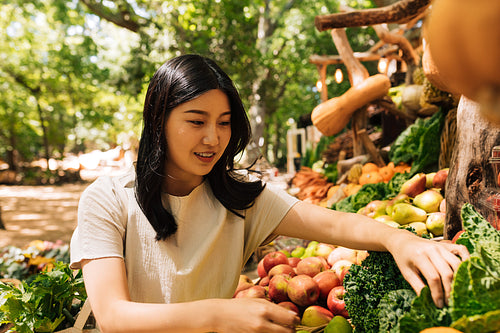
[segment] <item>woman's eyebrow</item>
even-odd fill
[[[191,114],[189,113],[203,115],[208,115],[209,112],[201,110],[195,109],[192,109],[184,111],[185,114]],[[228,115],[231,115],[231,111],[227,111],[220,114],[220,117]]]

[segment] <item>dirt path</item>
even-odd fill
[[[68,184],[59,186],[10,186],[0,185],[0,200],[1,218],[7,230],[0,230],[0,247],[11,245],[23,247],[33,240],[40,240],[55,241],[59,239],[68,244],[77,222],[77,206],[81,193],[89,184]]]

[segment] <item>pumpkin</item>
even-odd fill
[[[346,91],[343,95],[332,98],[316,106],[312,111],[311,118],[313,124],[324,136],[331,136],[340,132],[348,124],[351,117],[354,112],[368,103],[374,100],[385,96],[388,92],[391,85],[390,80],[387,75],[377,74],[369,77],[359,84],[353,86]]]
[[[435,64],[451,89],[481,104],[480,110],[493,122],[500,123],[500,23],[499,15],[500,11],[500,1],[496,0],[434,0],[427,24],[428,42]]]
[[[366,163],[362,166],[362,173],[366,173],[373,172],[373,171],[377,172],[379,171],[379,167],[374,163],[370,162]]]
[[[382,177],[384,182],[387,182],[391,180],[394,175],[395,171],[394,172],[394,167],[386,166],[382,167],[381,167],[378,172],[381,176]]]
[[[371,171],[373,172],[364,173],[360,176],[359,180],[359,184],[361,185],[377,183],[385,181],[384,180],[380,174],[376,171]]]

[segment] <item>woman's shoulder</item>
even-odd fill
[[[100,176],[93,181],[85,190],[82,195],[82,199],[89,196],[113,196],[113,197],[117,196],[125,195],[128,190],[133,190],[135,183],[135,172],[133,168],[131,170],[127,170],[125,173],[117,175],[104,175]]]

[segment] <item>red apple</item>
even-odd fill
[[[290,276],[281,274],[275,276],[270,279],[268,293],[270,298],[273,302],[277,303],[290,300],[287,293],[289,281],[291,280]]]
[[[354,263],[356,262],[357,258],[357,251],[353,249],[348,248],[339,246],[332,251],[328,257],[327,261],[331,267],[334,263],[340,260],[348,260]]]
[[[290,300],[294,303],[299,306],[308,306],[314,304],[318,300],[319,296],[319,288],[316,282],[309,275],[302,274],[291,278],[288,284],[288,296]]]
[[[451,241],[453,242],[451,243],[456,243],[456,242],[460,236],[460,235],[466,231],[463,230],[461,230],[457,232],[454,236]]]
[[[282,252],[278,251],[274,251],[265,255],[263,259],[263,264],[265,272],[268,273],[272,267],[273,267],[280,264],[288,264],[288,257]]]
[[[327,270],[322,272],[321,272],[314,276],[313,280],[317,283],[320,290],[320,294],[319,299],[326,300],[329,293],[332,288],[341,285],[341,281],[335,272],[331,270]]]
[[[336,273],[339,278],[341,277],[342,270],[343,271],[346,267],[347,269],[354,263],[350,261],[344,259],[336,262],[334,264],[331,269],[332,270]]]
[[[345,290],[343,286],[337,286],[339,287],[334,287],[330,292],[327,299],[327,306],[330,311],[335,315],[340,315],[346,318],[350,317],[349,316],[346,309],[345,308],[345,303],[344,298]]]
[[[285,301],[283,302],[279,302],[278,305],[283,307],[294,312],[298,315],[300,314],[300,312],[297,306],[293,302],[289,301]]]
[[[301,259],[297,257],[289,257],[288,260],[288,264],[293,267],[295,268],[297,266],[298,262],[300,262]]]
[[[236,289],[233,295],[233,297],[238,293],[243,290],[250,288],[250,287],[254,286],[254,284],[250,278],[248,276],[241,274],[239,278],[238,284]]]
[[[340,279],[340,284],[343,285],[343,282],[346,274],[350,273],[349,272],[350,267],[347,267],[345,268],[341,271],[339,279]]]
[[[267,290],[264,286],[256,285],[241,291],[235,295],[235,298],[260,298],[269,299],[268,295]]]
[[[332,312],[325,308],[321,306],[317,305],[311,305],[304,310],[301,320],[301,325],[310,327],[314,327],[324,325],[329,323],[333,318]]]
[[[266,276],[267,274],[264,267],[264,259],[262,258],[259,262],[257,266],[257,273],[260,278],[262,278]]]
[[[270,281],[270,277],[269,276],[265,276],[259,280],[258,285],[263,286],[268,286]]]
[[[295,271],[293,267],[287,264],[279,264],[269,269],[268,274],[269,278],[271,279],[276,275],[283,274],[292,277],[296,275]]]
[[[312,256],[314,257],[307,257],[303,259],[297,264],[296,271],[297,275],[303,274],[308,275],[312,277],[321,272],[329,268],[329,267],[325,266],[327,265],[326,259],[325,259],[321,257],[316,257]]]

